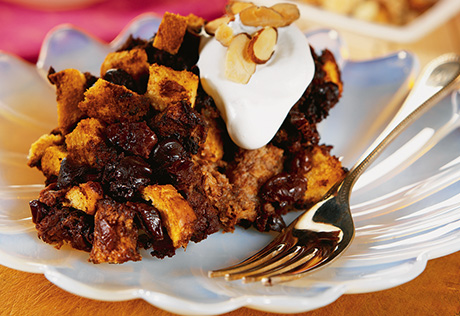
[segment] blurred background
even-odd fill
[[[153,0],[149,1],[139,0],[1,0],[0,5],[0,50],[12,53],[32,62],[36,62],[42,41],[46,35],[53,27],[65,23],[70,23],[105,41],[112,41],[128,23],[137,16],[146,12],[155,12],[161,17],[165,11],[186,15],[190,13],[209,19],[222,15],[227,0],[214,0],[210,1],[196,0]]]
[[[361,59],[373,58],[403,49],[412,51],[418,55],[422,64],[444,52],[460,52],[460,0],[297,0],[288,1],[299,5],[302,17],[297,23],[304,30],[325,27],[337,29],[345,39],[350,51],[350,58]],[[112,41],[128,23],[137,16],[146,12],[154,12],[161,16],[166,11],[186,15],[192,13],[210,20],[223,14],[227,0],[147,0],[0,0],[0,50],[15,54],[34,63],[38,56],[41,44],[49,31],[56,26],[65,23],[70,23],[105,41]],[[252,0],[259,5],[272,5],[280,0]]]

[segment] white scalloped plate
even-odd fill
[[[332,265],[301,280],[272,287],[255,284],[244,285],[239,282],[228,283],[220,279],[208,279],[207,271],[239,261],[268,242],[274,236],[250,230],[237,229],[233,234],[214,234],[201,243],[189,245],[186,252],[179,251],[175,257],[159,260],[144,252],[142,261],[116,265],[95,265],[87,262],[88,254],[68,248],[58,250],[38,240],[30,219],[28,201],[36,197],[43,186],[43,178],[39,172],[26,166],[29,144],[56,126],[55,93],[44,77],[51,64],[56,70],[71,67],[96,73],[106,53],[113,50],[125,40],[130,32],[142,38],[151,37],[160,22],[154,15],[143,15],[136,19],[110,44],[104,43],[70,26],[58,27],[50,32],[43,45],[37,66],[32,65],[6,53],[0,53],[0,264],[19,270],[43,274],[54,284],[77,295],[100,300],[115,301],[141,298],[158,307],[174,313],[204,315],[225,313],[244,306],[261,310],[283,313],[303,312],[327,305],[345,293],[359,293],[385,289],[410,281],[424,270],[427,260],[452,253],[460,249],[460,162],[458,158],[460,151],[457,108],[458,94],[453,94],[399,138],[387,156],[396,149],[404,148],[397,153],[401,157],[432,135],[442,136],[435,147],[397,175],[390,164],[382,173],[395,176],[358,187],[353,194],[353,214],[356,224],[356,238],[345,254]],[[334,145],[334,153],[343,157],[344,166],[350,166],[373,140],[396,109],[392,100],[406,92],[418,69],[417,59],[408,52],[401,51],[381,59],[355,62],[345,60],[346,50],[339,35],[334,31],[322,30],[306,35],[317,49],[328,47],[336,54],[343,69],[344,97],[321,127],[324,142]]]

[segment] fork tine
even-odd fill
[[[327,259],[327,257],[324,257],[317,248],[315,252],[308,260],[304,260],[299,264],[294,264],[282,270],[277,271],[269,275],[266,275],[254,281],[261,281],[264,285],[269,286],[277,284],[283,282],[295,280],[300,278],[309,273],[317,267],[319,267],[321,263]]]
[[[294,269],[301,265],[302,265],[314,258],[318,249],[306,249],[298,245],[295,250],[287,255],[283,259],[274,260],[270,266],[264,267],[260,269],[249,272],[242,276],[243,283],[247,283],[260,281],[272,275],[276,275],[281,274]]]
[[[240,269],[239,271],[231,272],[225,275],[226,280],[230,281],[232,280],[243,279],[249,276],[262,274],[266,275],[272,271],[277,269],[281,266],[285,264],[298,256],[301,250],[299,246],[294,247],[286,249],[275,256],[270,256],[270,259],[259,262],[255,262],[249,266],[246,266],[244,270]]]
[[[286,239],[287,234],[280,234],[270,243],[258,252],[250,257],[237,264],[221,269],[211,271],[207,272],[209,277],[218,277],[225,276],[231,273],[236,273],[247,270],[251,269],[270,260],[292,246],[293,242]]]

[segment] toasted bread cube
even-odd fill
[[[146,114],[150,106],[149,102],[145,97],[134,92],[121,85],[114,84],[103,79],[98,79],[94,85],[85,92],[85,99],[79,104],[79,108],[83,111],[90,117],[99,119],[109,124],[124,121],[137,121]]]
[[[90,215],[94,215],[96,210],[97,202],[103,198],[103,190],[101,186],[98,182],[88,181],[90,182],[82,183],[77,186],[72,187],[65,195],[67,202],[63,203],[64,206],[72,207],[76,209],[80,210]]]
[[[324,50],[322,53],[321,58],[323,62],[323,66],[322,67],[326,74],[325,81],[333,82],[334,83],[338,86],[340,94],[342,93],[343,89],[343,84],[341,78],[341,74],[337,64],[333,55],[329,50]]]
[[[182,101],[186,101],[194,107],[198,87],[199,79],[196,75],[191,72],[185,70],[181,71],[177,71],[165,66],[154,64],[150,66],[150,73],[146,95],[151,101],[154,108],[162,112],[170,103],[176,103]]]
[[[205,19],[201,17],[199,17],[191,13],[186,17],[187,19],[187,23],[188,25],[187,30],[192,33],[195,34],[199,34],[201,31],[205,23]]]
[[[109,69],[122,69],[132,76],[134,80],[137,80],[143,76],[148,75],[149,69],[148,56],[144,49],[138,48],[134,48],[126,51],[115,52],[109,53],[106,57],[104,61],[101,66],[101,76],[102,78]]]
[[[172,13],[166,12],[163,17],[154,40],[153,45],[155,48],[163,50],[173,55],[177,53],[182,45],[183,39],[187,30],[188,22],[188,18]]]
[[[322,145],[323,146],[316,146],[312,149],[311,158],[311,169],[304,175],[308,181],[308,188],[304,196],[304,202],[307,204],[315,203],[323,197],[331,187],[345,176],[346,172],[342,167],[341,162],[334,156],[330,155],[330,147]]]
[[[74,130],[70,133],[66,135],[66,145],[71,159],[78,163],[95,167],[100,167],[111,158],[113,154],[111,149],[108,148],[105,142],[104,134],[105,126],[98,120],[93,118],[89,118],[80,121]]]
[[[36,141],[32,144],[29,150],[28,159],[28,164],[31,168],[39,165],[42,158],[47,148],[54,145],[59,145],[64,143],[64,136],[57,134],[58,135],[50,134],[44,134]]]
[[[194,231],[194,223],[196,219],[196,214],[189,204],[172,185],[166,184],[168,185],[150,185],[144,188],[142,192],[143,198],[151,202],[161,214],[162,220],[172,241],[175,248],[186,247]]]
[[[218,162],[222,160],[224,153],[223,145],[223,141],[220,129],[214,125],[210,125],[208,128],[206,139],[203,145],[202,145],[198,154],[200,158],[210,162]]]
[[[103,199],[97,203],[97,208],[94,219],[94,238],[89,260],[91,263],[123,263],[127,261],[137,261],[141,260],[141,256],[138,251],[137,246],[138,230],[134,222],[135,213],[132,209],[124,204],[108,199]]]
[[[68,154],[64,147],[65,146],[58,146],[54,145],[47,148],[46,149],[43,156],[41,160],[41,169],[43,173],[46,177],[53,176],[51,175],[58,176],[59,174],[60,168],[62,160],[67,157]]]
[[[58,128],[64,135],[67,134],[84,115],[84,114],[78,107],[79,102],[83,100],[87,80],[84,74],[75,69],[66,69],[48,76],[49,80],[56,86],[58,122]]]

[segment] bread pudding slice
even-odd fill
[[[119,263],[141,260],[141,249],[149,250],[154,257],[172,256],[178,248],[186,248],[190,242],[198,242],[218,231],[231,232],[238,226],[255,228],[260,231],[281,230],[285,225],[282,217],[285,213],[315,203],[337,181],[346,173],[339,160],[330,154],[330,147],[319,143],[320,139],[316,126],[339,100],[342,90],[340,71],[331,53],[326,50],[319,54],[312,52],[316,68],[314,79],[297,103],[292,108],[278,132],[269,144],[255,150],[240,149],[231,141],[222,118],[213,100],[203,89],[198,79],[199,20],[166,14],[157,34],[149,40],[131,38],[117,51],[109,54],[101,66],[101,76],[84,74],[74,69],[50,71],[49,80],[56,86],[59,118],[58,127],[32,144],[29,155],[29,165],[43,171],[46,186],[35,200],[29,203],[39,239],[59,247],[65,244],[90,253],[89,260],[94,263]],[[180,30],[170,31],[171,23],[180,25]]]

